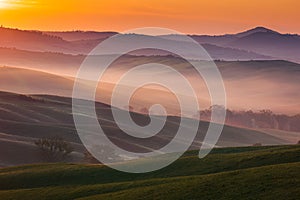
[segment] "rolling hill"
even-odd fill
[[[287,60],[293,62],[300,62],[299,58],[300,48],[300,36],[296,34],[284,34],[262,27],[257,27],[240,33],[216,36],[212,36],[192,35],[191,37],[201,44],[207,43],[223,47],[227,47],[236,49],[245,50],[268,56],[279,59]]]
[[[71,199],[158,199],[238,199],[296,199],[300,194],[299,187],[300,181],[299,172],[300,167],[299,160],[300,158],[299,145],[293,146],[233,148],[217,149],[205,158],[200,160],[196,155],[196,152],[188,152],[178,160],[168,167],[155,172],[143,174],[130,174],[116,171],[101,165],[48,164],[40,165],[31,165],[0,169],[0,199],[62,199],[66,200]]]
[[[300,43],[300,36],[296,35],[286,34],[281,34],[274,32],[268,31],[270,32],[258,32],[245,36],[234,41],[225,46],[235,48],[242,49],[252,51],[265,55],[272,56],[281,59],[288,60],[294,62],[300,62],[299,58],[300,48],[299,49]]]
[[[222,76],[227,94],[227,103],[229,109],[238,110],[246,110],[250,109],[255,110],[269,109],[276,113],[282,113],[291,115],[300,114],[299,98],[300,66],[295,63],[279,60],[270,60],[268,61],[217,61],[215,62],[219,69]],[[8,59],[4,53],[0,60],[7,66],[14,66],[29,69],[26,72],[15,69],[9,67],[3,68],[0,67],[2,80],[0,86],[1,90],[19,93],[37,93],[70,96],[72,87],[70,82],[74,77],[84,57],[49,53],[45,54],[41,53],[32,54],[28,52],[20,52],[17,50],[11,50],[10,55],[15,55],[15,59]],[[133,67],[147,63],[158,63],[171,66],[187,77],[190,81],[194,83],[195,90],[200,91],[196,94],[203,108],[209,107],[207,89],[203,79],[195,74],[191,65],[179,58],[167,56],[124,56],[112,64],[106,74],[101,80],[107,84],[102,88],[105,89],[104,94],[111,92],[112,84],[119,80],[122,74],[123,74]],[[136,77],[139,79],[149,76],[155,76],[158,78],[174,80],[174,75],[154,67],[148,70],[136,72]],[[140,102],[148,102],[161,91],[152,91],[153,95],[149,92],[139,96]],[[192,61],[204,67],[207,63],[204,61]],[[43,76],[50,84],[35,84],[35,82],[43,82]],[[18,76],[18,80],[15,79],[14,73],[16,74],[18,70],[20,74],[24,74],[24,76]],[[108,103],[107,99],[97,99],[101,101]],[[137,102],[139,109],[142,109],[141,103]],[[54,82],[54,74],[59,81]],[[182,87],[174,82],[174,87]],[[27,59],[27,55],[31,55],[31,59]],[[37,74],[42,70],[44,74]],[[65,85],[59,84],[66,81]],[[30,76],[30,70],[34,70]],[[182,91],[182,95],[188,95]],[[97,68],[94,68],[95,72],[97,72]],[[66,91],[69,87],[70,91]],[[173,114],[177,114],[176,110]],[[18,84],[20,81],[22,85]]]
[[[71,106],[71,99],[66,97],[35,95],[21,95],[19,94],[0,92],[0,114],[1,152],[6,152],[5,156],[1,156],[0,165],[11,165],[41,162],[40,157],[35,157],[34,150],[38,148],[32,145],[37,138],[42,138],[54,136],[59,136],[67,141],[72,143],[75,148],[75,153],[84,154],[84,149],[78,136],[74,125]],[[163,129],[156,135],[147,140],[130,137],[118,128],[113,119],[111,112],[110,106],[100,103],[96,103],[96,108],[98,116],[98,120],[104,130],[112,141],[118,145],[131,151],[142,152],[147,152],[152,149],[158,149],[167,144],[173,137],[176,134],[180,121],[178,117],[169,116]],[[221,147],[238,146],[251,146],[256,143],[260,143],[264,145],[289,144],[290,142],[259,131],[228,126],[225,126],[217,145]],[[208,122],[201,122],[199,128],[198,133],[193,144],[190,149],[199,149],[203,140],[205,134],[208,127]],[[149,123],[147,116],[132,112],[132,116],[136,123],[141,125]],[[13,159],[21,154],[23,158],[19,160]],[[78,161],[80,156],[75,156],[74,160]],[[190,131],[188,127],[186,131]]]
[[[30,31],[0,27],[0,46],[8,48],[16,48],[22,50],[32,51],[47,52],[57,52],[71,54],[82,54],[87,53],[93,49],[101,40],[95,41],[96,40],[88,41],[72,42],[64,40],[60,37],[52,35],[49,35],[40,31]]]
[[[0,48],[0,62],[2,66],[11,66],[30,69],[47,72],[56,74],[60,75],[71,76],[75,76],[76,72],[85,58],[85,55],[75,55],[59,53],[47,52],[30,51],[11,48]]]
[[[39,71],[22,68],[6,67],[0,67],[0,90],[18,93],[29,94],[27,93],[36,94],[53,94],[67,96],[71,96],[73,85],[73,79]]]

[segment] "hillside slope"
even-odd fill
[[[10,93],[0,92],[0,133],[2,133],[1,140],[2,144],[0,147],[2,152],[6,152],[5,146],[8,145],[15,150],[7,152],[8,157],[0,156],[0,165],[5,165],[26,164],[36,162],[41,162],[40,158],[34,156],[31,152],[33,141],[39,138],[54,136],[59,136],[72,143],[76,147],[76,151],[83,153],[84,149],[78,136],[73,121],[71,98],[52,96],[39,96],[33,95],[29,96]],[[96,108],[98,116],[98,120],[104,130],[113,142],[126,149],[133,151],[147,152],[151,149],[158,149],[167,144],[173,137],[176,134],[180,121],[178,117],[169,116],[163,129],[155,136],[148,140],[139,139],[130,137],[121,130],[117,126],[113,119],[110,106],[100,103],[96,103]],[[225,126],[217,145],[225,147],[232,146],[250,146],[256,143],[262,143],[263,145],[288,144],[289,142],[261,132],[247,129]],[[200,122],[198,133],[191,148],[196,149],[200,147],[208,127],[208,122]],[[149,123],[149,118],[144,115],[136,113],[131,113],[136,123],[141,125]],[[29,159],[13,160],[13,157],[21,154]],[[186,131],[190,131],[188,127]],[[22,149],[20,146],[22,143]]]
[[[73,80],[65,77],[39,71],[22,68],[8,67],[0,67],[0,91],[5,91],[18,93],[25,94],[51,94],[56,95],[71,96],[73,85]]]
[[[33,165],[9,168],[0,169],[0,199],[61,199],[65,200],[72,199],[197,199],[201,198],[208,199],[271,199],[276,197],[276,199],[296,199],[300,194],[299,186],[300,182],[299,170],[300,168],[300,150],[299,146],[283,146],[281,147],[269,147],[235,148],[218,149],[204,159],[201,160],[196,157],[196,152],[189,152],[167,168],[155,172],[144,174],[130,174],[116,171],[100,165],[81,165],[59,164]]]

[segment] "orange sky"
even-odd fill
[[[228,33],[233,33],[257,26],[265,26],[286,33],[300,33],[300,0],[0,0],[0,24],[7,27],[15,27],[23,29],[56,30],[104,30],[123,31],[134,28],[152,26],[173,29],[185,33],[217,34]]]

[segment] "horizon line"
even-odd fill
[[[54,30],[38,29],[26,29],[15,27],[6,26],[4,25],[0,25],[0,28],[12,29],[14,30],[27,31],[46,32],[89,32],[108,33],[115,33],[120,34],[124,33],[122,31],[110,30],[89,29],[77,29],[69,30],[63,29],[57,30],[59,29]],[[241,30],[237,32],[231,33],[223,33],[215,34],[195,33],[183,33],[181,34],[188,35],[195,35],[212,36],[216,36],[233,35],[249,31],[259,28],[261,28],[275,32],[285,35],[300,35],[300,33],[293,32],[295,33],[287,32],[283,33],[271,28],[269,28],[265,26],[258,25],[253,27]],[[165,35],[163,34],[157,34],[157,36],[161,35]],[[173,35],[171,34],[165,34],[168,35]]]

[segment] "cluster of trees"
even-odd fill
[[[27,95],[21,95],[21,93],[18,97],[19,99],[24,101],[35,102],[44,103],[45,101],[45,100],[37,98],[38,97],[34,97]]]
[[[285,115],[281,114],[276,114],[269,110],[262,110],[255,112],[251,110],[245,111],[235,111],[226,109],[226,124],[237,126],[241,126],[251,128],[266,128],[282,130],[289,131],[296,131],[294,132],[300,131],[300,114],[292,116]],[[204,110],[200,112],[200,116],[202,120],[210,120],[211,116],[212,109],[225,109],[220,106],[214,106],[209,109]]]
[[[56,137],[43,138],[39,139],[34,142],[35,144],[39,149],[44,162],[63,162],[67,161],[71,158],[71,154],[74,150],[74,149],[70,143],[66,141],[62,138],[58,136],[54,136]],[[90,152],[86,150],[84,153],[84,162],[97,164],[95,163],[101,163],[97,160],[99,159],[103,162],[107,163],[111,163],[120,161],[123,159],[116,154],[114,149],[106,145],[97,145],[92,147],[93,152],[97,152],[96,153],[98,159],[95,158]]]
[[[74,149],[69,142],[67,142],[61,138],[57,136],[53,137],[47,138],[42,138],[37,140],[34,142],[35,144],[40,150],[41,155],[45,162],[62,162],[66,160],[67,160],[68,156],[74,151]]]

